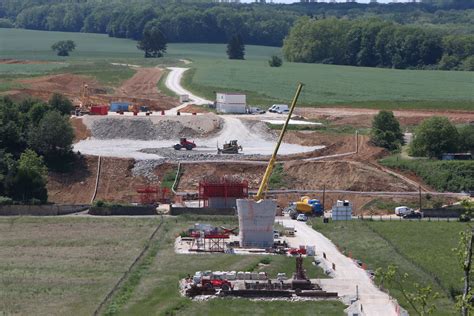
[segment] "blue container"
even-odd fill
[[[140,112],[148,112],[149,108],[148,110],[148,106],[140,106]]]
[[[318,215],[322,214],[323,213],[322,206],[319,202],[317,203],[312,204],[312,210],[313,214]]]
[[[110,111],[113,112],[123,111],[124,112],[128,112],[129,103],[127,102],[111,102],[110,107]]]
[[[308,204],[313,205],[311,204],[320,203],[320,201],[316,199],[312,199],[308,201]]]

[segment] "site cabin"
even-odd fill
[[[183,94],[179,96],[179,102],[182,103],[189,102],[190,100],[189,95],[187,94]]]
[[[242,94],[232,93],[216,93],[216,108],[217,112],[222,113],[228,113],[245,114],[247,111],[246,99],[246,95]]]

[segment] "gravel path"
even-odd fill
[[[356,297],[356,286],[358,286],[359,301],[363,309],[364,315],[371,316],[377,316],[381,315],[388,316],[397,315],[396,308],[394,303],[387,294],[379,290],[374,284],[367,273],[362,269],[351,259],[343,255],[330,240],[320,233],[313,229],[304,222],[300,222],[286,218],[279,218],[276,220],[282,222],[286,226],[295,227],[296,232],[294,238],[288,238],[290,246],[298,248],[301,245],[315,245],[317,257],[321,258],[325,266],[330,267],[335,264],[336,269],[332,271],[333,279],[321,279],[321,285],[324,290],[338,292],[339,296]],[[323,259],[323,252],[326,254],[327,260]]]

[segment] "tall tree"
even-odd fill
[[[374,117],[371,132],[371,139],[374,144],[378,146],[383,147],[389,150],[393,150],[397,149],[404,144],[404,136],[401,131],[399,122],[391,111],[381,111]]]
[[[227,45],[227,54],[229,59],[239,59],[243,60],[244,59],[245,51],[245,47],[242,39],[240,35],[241,34],[238,34],[231,37]]]
[[[166,51],[167,43],[165,37],[161,31],[158,26],[155,25],[144,28],[146,29],[143,31],[143,36],[142,40],[138,42],[137,48],[144,51],[144,58],[153,58],[162,57]]]
[[[14,179],[14,189],[12,193],[14,199],[20,201],[29,202],[33,199],[36,199],[43,203],[47,202],[47,193],[46,182],[47,170],[42,157],[37,155],[33,150],[27,149],[20,157],[18,164],[18,168],[17,173]]]
[[[63,115],[69,115],[73,109],[74,108],[72,103],[68,98],[63,95],[58,93],[54,93],[51,97],[49,101],[49,104],[53,110],[57,110],[59,112]]]
[[[45,156],[45,160],[55,160],[59,157],[64,156],[70,153],[74,134],[73,130],[68,118],[63,116],[58,111],[50,111],[44,115],[35,130],[30,131],[30,145],[35,151]]]
[[[76,47],[76,45],[74,41],[70,40],[65,40],[67,41],[59,41],[53,44],[51,47],[52,50],[56,51],[57,55],[60,56],[69,56],[69,53],[75,49]]]
[[[410,145],[410,151],[411,155],[423,157],[438,158],[444,153],[454,152],[458,149],[459,135],[455,126],[445,117],[432,117],[425,120],[416,128],[413,141]]]

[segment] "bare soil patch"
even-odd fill
[[[83,122],[82,118],[72,117],[70,120],[72,126],[74,130],[75,137],[74,138],[74,143],[76,143],[81,140],[87,139],[88,138],[92,136],[91,132]]]
[[[201,106],[191,104],[180,110],[179,111],[183,113],[208,113],[211,112],[207,109]]]
[[[58,63],[56,62],[43,61],[35,60],[26,60],[8,59],[0,59],[0,64],[43,64],[54,63]]]
[[[128,101],[141,103],[148,106],[152,110],[158,111],[159,110],[167,110],[180,104],[176,99],[177,98],[170,97],[160,93],[158,90],[157,85],[163,73],[161,69],[154,67],[156,68],[139,68],[133,77],[127,80],[118,88],[116,90],[114,94],[115,97],[123,98]]]
[[[72,172],[66,173],[60,173],[50,172],[48,178],[48,201],[63,204],[67,204],[71,203],[84,204],[90,203],[95,186],[98,157],[92,156],[84,156],[83,160],[79,162]],[[136,192],[137,188],[146,184],[148,182],[142,177],[134,177],[131,170],[134,164],[134,159],[106,158],[102,158],[101,172],[96,200],[103,200],[126,203],[139,202],[139,196]]]

